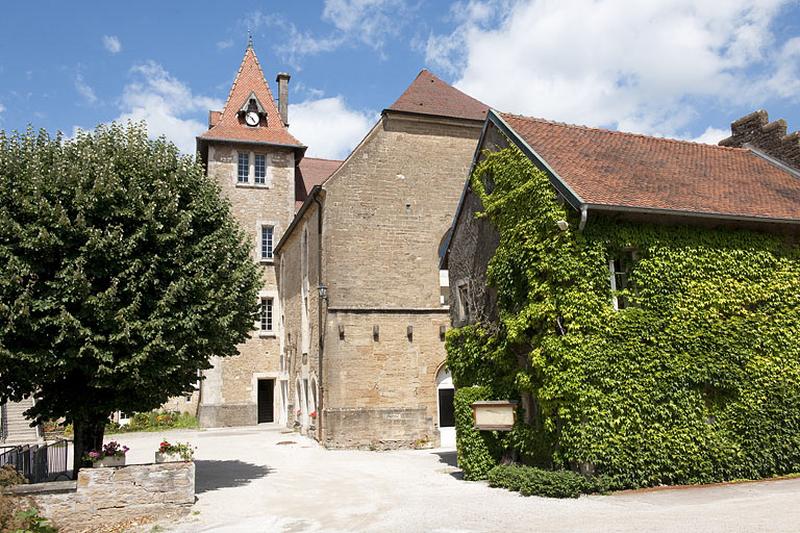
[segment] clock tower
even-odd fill
[[[287,397],[283,390],[287,377],[279,346],[281,319],[272,250],[292,220],[295,212],[295,171],[307,148],[289,133],[286,98],[289,78],[287,74],[278,74],[278,92],[282,100],[276,104],[250,40],[223,109],[209,112],[209,129],[197,137],[197,147],[208,176],[216,180],[223,194],[230,202],[233,214],[247,234],[252,247],[251,259],[257,264],[261,273],[262,286],[256,303],[259,313],[250,338],[238,347],[240,354],[227,358],[212,358],[212,368],[204,372],[199,398],[198,416],[202,427],[249,425],[265,422],[285,423]]]

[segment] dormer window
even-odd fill
[[[252,92],[239,111],[240,120],[243,120],[244,124],[250,127],[257,127],[261,125],[266,125],[266,112],[254,93]]]

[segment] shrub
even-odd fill
[[[539,468],[516,465],[498,465],[489,471],[487,477],[491,487],[500,487],[519,492],[525,496],[539,496],[557,498],[576,498],[583,493],[595,492],[599,485],[596,480],[586,478],[574,472],[565,470],[557,471],[544,470]]]
[[[473,415],[471,404],[477,401],[492,399],[489,389],[484,387],[468,387],[457,389],[454,401],[458,466],[463,470],[465,480],[474,480],[485,479],[486,475],[498,462],[502,449],[495,432],[479,431],[474,428]]]
[[[0,532],[29,533],[57,533],[58,530],[50,524],[48,520],[39,515],[39,510],[32,503],[29,499],[9,496],[0,493]]]
[[[27,483],[27,479],[21,474],[10,464],[7,464],[0,467],[0,487],[8,486]]]

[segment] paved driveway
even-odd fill
[[[800,531],[800,479],[700,488],[620,493],[609,496],[591,496],[569,501],[527,497],[478,483],[460,481],[457,469],[447,463],[453,461],[453,451],[409,451],[387,452],[327,451],[295,433],[284,433],[279,428],[263,426],[253,428],[122,435],[114,438],[130,446],[129,462],[149,462],[162,437],[197,445],[197,501],[193,514],[177,524],[160,524],[168,531],[192,532],[207,531],[235,532],[374,531],[388,532],[559,531],[644,531],[709,532]]]

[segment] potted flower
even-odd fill
[[[158,463],[173,462],[192,461],[195,449],[188,443],[176,443],[172,444],[165,440],[161,442],[158,451],[155,452],[155,462]]]
[[[117,441],[112,441],[102,446],[101,450],[92,450],[83,456],[84,460],[92,463],[92,467],[119,467],[125,465],[126,455],[129,447],[120,445]]]

